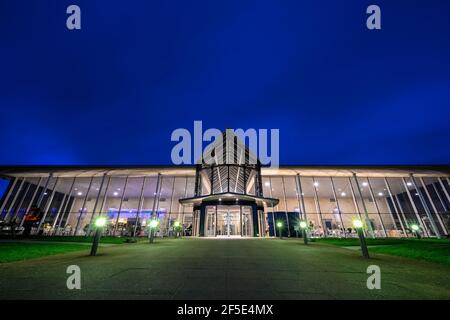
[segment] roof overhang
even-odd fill
[[[132,166],[4,166],[0,167],[0,175],[20,177],[46,177],[51,172],[56,177],[81,177],[100,176],[105,173],[111,176],[128,176],[133,177],[158,175],[158,173],[169,176],[195,176],[196,166],[175,165],[171,166]],[[298,174],[302,176],[316,177],[327,176],[351,176],[355,173],[357,176],[366,177],[406,177],[412,173],[416,176],[430,177],[443,176],[450,176],[450,165],[430,166],[295,166],[280,166],[279,168],[261,167],[261,174],[264,176],[294,176]]]
[[[199,205],[204,202],[210,202],[217,201],[222,202],[225,204],[229,204],[233,202],[246,201],[254,201],[259,206],[265,205],[269,207],[275,206],[279,203],[279,199],[272,198],[258,197],[246,194],[228,193],[221,193],[219,194],[205,195],[205,196],[180,199],[178,203],[185,205],[191,204],[195,206],[195,205]]]

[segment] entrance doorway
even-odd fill
[[[241,227],[240,210],[240,206],[217,206],[217,218],[218,222],[217,227],[217,236],[225,236],[229,237],[234,236],[241,236]]]
[[[219,205],[217,206],[206,206],[205,226],[204,233],[206,237],[253,237],[253,229],[252,206],[226,205]]]

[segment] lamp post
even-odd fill
[[[180,230],[181,225],[179,221],[175,221],[174,223],[175,237],[176,238],[178,238],[178,234]]]
[[[411,229],[415,234],[417,238],[417,239],[421,239],[420,231],[420,227],[416,224],[412,224],[410,227]]]
[[[356,220],[353,220],[353,226],[357,231],[358,236],[363,257],[367,259],[369,259],[369,254],[366,242],[364,235],[363,228],[364,226],[362,221],[358,219],[354,219]]]
[[[107,220],[106,217],[99,216],[95,221],[94,224],[95,228],[95,232],[93,242],[91,249],[90,256],[96,256],[99,242],[103,229],[106,225],[107,224]]]
[[[276,225],[278,229],[280,239],[282,239],[282,231],[283,223],[280,221],[279,220],[276,224]]]
[[[155,231],[158,226],[159,222],[157,219],[151,219],[149,225],[149,242],[152,243],[154,242],[154,235]]]
[[[302,231],[302,235],[304,242],[305,246],[306,245],[308,244],[307,232],[307,228],[308,226],[307,222],[303,220],[304,221],[300,221],[299,225]]]

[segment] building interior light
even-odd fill
[[[118,192],[114,192],[113,194],[114,196],[118,196],[119,193]]]
[[[345,197],[346,195],[345,191],[344,193],[343,191],[341,194],[342,197]]]
[[[407,182],[407,186],[412,186],[412,183],[411,182]]]
[[[379,191],[378,196],[383,196],[383,194],[384,193],[380,192]]]
[[[77,195],[80,196],[82,195],[82,192],[78,192]]]
[[[314,182],[313,184],[316,188],[317,186],[318,188],[319,184],[318,182]]]
[[[369,186],[368,185],[368,182],[362,182],[362,186],[365,187]]]
[[[269,187],[270,186],[270,182],[268,181],[266,181],[265,184],[266,187]]]

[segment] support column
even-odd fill
[[[381,215],[376,199],[374,195],[372,187],[370,181],[370,180],[367,176],[367,181],[369,189],[370,194],[373,202],[374,202],[375,206],[380,222],[382,229],[384,233],[385,237],[387,237],[387,232],[383,221]],[[395,222],[392,215],[391,216],[394,225],[395,227]]]
[[[436,225],[434,220],[431,214],[431,212],[420,189],[418,187],[415,181],[413,174],[410,174],[410,178],[413,184],[413,185],[416,190],[423,207],[428,218],[430,222],[432,230],[438,239],[442,238],[439,230]]]
[[[371,233],[373,239],[374,237],[375,239],[375,235],[372,225],[365,202],[357,179],[356,173],[353,173],[353,177],[356,184],[357,190],[358,190],[358,194],[361,200],[367,225],[368,225],[369,232]],[[385,230],[382,222],[380,218],[380,221],[382,225],[383,230],[385,233]],[[353,187],[350,180],[350,185],[352,189],[352,193],[353,191]]]
[[[74,186],[76,178],[77,177],[74,177],[70,188],[68,193],[64,195],[64,198],[58,210],[57,215],[53,223],[52,228],[53,235],[57,234],[56,233],[59,228],[59,227],[64,216],[64,213],[66,209],[72,193]],[[59,225],[58,223],[58,229],[56,229],[55,228],[56,225],[58,221],[58,219],[61,214],[61,212],[63,212],[63,213],[60,220]],[[64,208],[64,210],[62,211],[62,208]]]
[[[333,177],[330,177],[332,189],[333,195],[336,201],[337,209],[338,207],[339,216],[343,233],[345,238],[347,236],[346,231],[346,229],[343,221],[341,208],[340,207],[339,200],[337,196],[335,186]],[[314,187],[315,189],[315,186]]]
[[[21,209],[25,199],[30,189],[32,184],[29,182],[27,187],[23,196],[17,208],[16,209],[14,214],[11,220],[14,221],[20,213],[20,209]]]
[[[93,179],[94,177],[92,176],[90,180],[88,188],[85,196],[83,202],[81,210],[79,216],[77,220],[76,226],[74,230],[73,236],[76,236],[78,231],[79,225],[81,221],[82,216],[84,211],[88,196],[89,193],[92,185]]]
[[[276,229],[276,225],[275,216],[274,207],[273,203],[271,204],[272,210],[273,226],[274,234],[275,239],[277,236]],[[270,197],[273,198],[272,185],[272,180],[270,176],[269,178],[269,184],[270,184],[269,188],[270,193]]]
[[[448,234],[447,230],[439,213],[432,199],[430,194],[422,177],[419,178],[419,179],[430,203],[436,216],[443,231],[444,235],[448,235]]]
[[[200,205],[199,217],[198,226],[198,234],[200,237],[204,237],[205,233],[204,231],[205,227],[205,226],[206,206],[204,204]]]
[[[8,192],[0,208],[0,219],[1,217],[4,209],[14,189],[16,184],[19,179],[17,178],[13,178],[12,185],[10,181],[10,185],[11,184],[9,188]],[[6,213],[7,215],[7,212]]]
[[[43,216],[40,221],[37,229],[36,234],[39,234],[43,224],[44,223],[52,202],[55,194],[57,185],[58,185],[59,177],[56,177],[55,183],[53,187],[53,189],[50,196],[47,201],[46,205],[44,209],[44,213]]]
[[[89,221],[89,229],[88,234],[89,234],[92,228],[91,229],[94,220],[97,208],[98,203],[103,187],[106,177],[106,173],[104,173],[102,177],[102,178],[99,189],[94,205],[91,217]]]
[[[119,208],[116,219],[114,227],[112,234],[114,236],[115,236],[117,229],[120,216],[121,210],[122,210],[123,200],[124,199],[126,190],[128,183],[129,176],[127,175],[126,177],[124,186],[122,195],[121,196],[120,205],[119,203]]]
[[[288,212],[288,208],[287,204],[286,195],[285,185],[284,176],[282,176],[281,179],[282,179],[282,183],[283,195],[285,206],[285,214],[287,225],[288,237],[290,237],[290,228]]]
[[[257,206],[254,204],[250,207],[252,208],[252,212],[253,230],[253,237],[257,237],[259,233],[258,218],[257,210]]]
[[[14,211],[14,205],[16,202],[19,195],[21,191],[23,186],[26,179],[27,178],[23,177],[20,184],[19,185],[18,189],[14,196],[12,201],[6,212],[6,214],[4,218],[5,221],[9,222],[8,218],[10,214],[11,210]]]
[[[314,194],[315,205],[317,214],[319,215],[323,231],[324,237],[327,238],[328,236],[328,231],[325,224],[324,224],[322,215],[319,201],[318,196],[317,190],[315,184],[316,182],[314,177],[312,177]]]
[[[405,229],[404,224],[402,221],[402,216],[405,223],[407,222],[402,210],[400,213],[401,207],[397,208],[397,202],[396,204],[397,199],[394,199],[391,189],[386,177],[382,178],[384,179],[385,185],[389,195],[396,214],[399,220],[400,224],[402,230],[404,235],[407,236],[406,230]],[[389,209],[390,209],[388,203],[387,204]],[[395,219],[394,222],[395,224]]]
[[[215,207],[215,231],[214,236],[217,237],[217,232],[218,218],[217,209],[217,205],[213,206]]]
[[[443,179],[444,178],[440,178],[438,177],[439,182],[444,193],[445,194],[448,201],[450,204],[450,196],[445,186],[442,181]],[[448,177],[447,180],[448,182]]]
[[[430,234],[427,227],[426,226],[423,222],[419,214],[416,206],[408,188],[406,181],[404,177],[402,177],[403,184],[405,189],[406,189],[407,194],[413,208],[417,221],[420,225],[422,229],[426,233],[429,238]]]
[[[40,209],[40,207],[41,205],[46,192],[50,181],[53,176],[53,173],[50,173],[48,178],[39,197],[37,202],[36,207]]]
[[[134,225],[132,237],[134,237],[136,236],[137,226],[141,210],[142,210],[143,203],[144,197],[144,191],[146,183],[146,177],[147,179],[146,175],[143,180],[139,200],[138,207],[135,219],[135,223]]]
[[[156,188],[154,194],[154,198],[153,202],[152,209],[151,217],[153,218],[157,215],[155,213],[157,201],[159,188],[161,178],[161,174],[159,173],[158,172],[157,179]]]
[[[176,177],[173,177],[172,189],[171,194],[171,198],[170,202],[168,215],[167,230],[168,236],[171,224],[170,226],[170,218],[172,210],[173,204],[174,191],[175,181]]]
[[[20,227],[19,225],[20,229],[22,227],[25,220],[26,216],[28,213],[33,203],[38,192],[42,181],[42,177],[39,177],[38,183],[36,186],[36,188],[30,201],[23,216],[21,220]]]
[[[181,219],[182,221],[183,233],[184,235],[184,231],[185,215],[185,206],[183,205],[181,205],[182,213],[181,211],[182,215]],[[184,198],[188,197],[187,196],[187,190],[188,178],[186,175],[185,181],[185,185]],[[192,222],[192,228],[194,228],[194,224]]]

